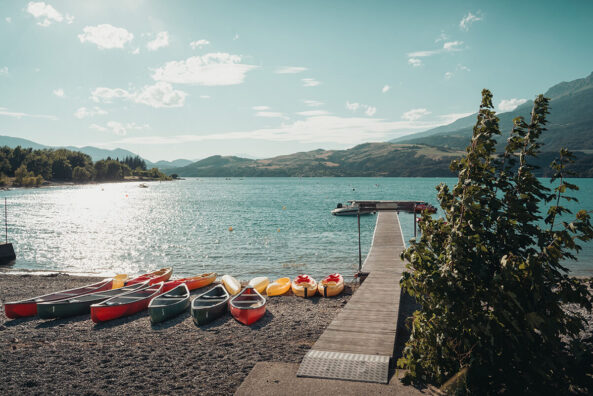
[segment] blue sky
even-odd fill
[[[500,111],[508,110],[557,83],[583,77],[593,72],[593,52],[591,47],[593,2],[433,1],[207,1],[51,1],[45,2],[4,1],[0,7],[0,134],[25,138],[44,144],[127,148],[151,160],[183,158],[194,159],[216,154],[266,157],[319,148],[339,149],[370,141],[382,141],[450,122],[478,109],[481,88],[491,88]]]

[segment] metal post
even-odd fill
[[[358,272],[360,273],[362,268],[361,243],[360,223],[360,205],[359,203],[357,215],[358,227],[358,242],[359,262],[359,267]]]
[[[5,233],[6,243],[8,243],[7,232],[7,199],[5,196]]]
[[[413,208],[414,214],[414,238],[418,237],[417,236],[417,221],[416,208],[416,204],[414,204],[414,210]]]

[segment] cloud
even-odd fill
[[[389,91],[391,87],[389,85],[385,85],[382,89],[382,91],[381,89],[382,93],[385,93]]]
[[[359,110],[359,109],[363,110],[366,115],[370,117],[371,117],[375,114],[377,110],[375,107],[365,104],[363,104],[355,102],[351,102],[347,101],[345,107],[349,110],[353,112],[355,112]]]
[[[514,98],[510,99],[505,99],[501,100],[498,106],[499,111],[504,112],[512,111],[514,110],[519,106],[527,102],[527,99],[523,99]]]
[[[329,115],[330,113],[324,110],[308,110],[310,111],[297,112],[296,114],[309,117],[318,116]]]
[[[459,24],[460,29],[464,31],[468,31],[471,25],[476,22],[480,21],[483,19],[481,15],[475,15],[470,12],[468,12],[462,19]],[[477,13],[480,14],[480,12]]]
[[[323,105],[324,105],[324,103],[320,101],[314,100],[303,100],[303,103],[308,106],[311,107],[319,107]]]
[[[285,117],[282,113],[278,112],[264,111],[259,111],[255,113],[256,118],[257,117],[274,118],[285,118]]]
[[[159,82],[150,86],[144,86],[140,91],[132,92],[119,88],[115,88],[99,87],[92,91],[91,95],[91,99],[96,102],[110,103],[114,100],[119,99],[126,100],[147,105],[155,108],[172,107],[183,107],[187,93],[182,91],[173,89],[169,83],[163,82]]]
[[[58,88],[54,90],[53,89],[53,94],[56,96],[61,98],[65,97],[65,93],[63,89],[62,88]]]
[[[68,14],[67,13],[65,17],[52,6],[43,2],[29,2],[26,11],[39,21],[37,23],[39,26],[46,27],[50,26],[52,23],[57,22],[59,23],[65,21],[69,24],[73,23],[74,17]],[[5,20],[10,23],[12,19],[9,17]]]
[[[419,108],[417,109],[413,109],[408,111],[403,114],[401,118],[408,121],[415,121],[427,115],[431,114],[431,112],[424,108]]]
[[[271,108],[268,106],[253,106],[252,109],[258,111],[263,111],[268,110]]]
[[[463,45],[463,41],[448,41],[443,43],[443,47],[439,49],[433,50],[429,50],[412,52],[407,54],[410,59],[414,58],[427,57],[442,53],[450,52],[454,52],[464,50],[460,47]]]
[[[99,115],[104,115],[108,114],[106,111],[97,106],[94,106],[91,110],[91,108],[82,107],[76,110],[75,114],[74,112],[74,117],[81,119],[88,117],[93,117]]]
[[[443,42],[449,39],[449,36],[447,35],[443,32],[441,32],[439,36],[435,39],[435,43],[437,43],[443,41]]]
[[[458,64],[457,67],[458,70],[467,71],[465,72],[470,72],[471,70],[471,69],[461,64]]]
[[[239,39],[240,38],[239,34],[235,34],[233,38],[234,41]]]
[[[194,41],[189,43],[189,44],[192,49],[196,49],[197,48],[199,49],[205,46],[210,44],[209,40],[201,39],[200,40]]]
[[[445,42],[443,45],[443,50],[446,52],[456,51],[460,51],[462,49],[460,48],[463,43],[463,41],[452,41],[450,42]]]
[[[168,33],[167,31],[163,31],[158,33],[155,39],[149,42],[148,42],[146,46],[149,51],[155,51],[159,49],[160,48],[169,46],[169,38]]]
[[[280,67],[275,70],[274,73],[279,74],[295,74],[303,72],[308,70],[309,69],[305,67],[289,66],[283,66],[285,67]]]
[[[134,35],[126,30],[125,28],[121,28],[115,27],[109,24],[103,24],[95,26],[87,26],[83,28],[83,33],[78,35],[78,37],[81,43],[88,42],[86,41],[96,44],[101,49],[123,48],[126,43],[132,41]]]
[[[441,121],[445,125],[449,124],[461,118],[462,118],[466,117],[474,113],[468,112],[470,113],[452,113],[438,116]]]
[[[313,87],[317,86],[321,84],[320,82],[312,78],[304,78],[300,80],[303,82],[303,86],[306,87]]]
[[[408,61],[408,63],[414,67],[418,67],[422,66],[422,60],[417,58],[409,58]]]
[[[152,78],[157,81],[163,81],[171,83],[186,84],[192,84],[208,86],[221,86],[234,85],[243,83],[247,72],[256,68],[256,66],[241,63],[241,56],[224,53],[210,53],[203,56],[194,56],[182,61],[172,61],[168,62],[163,66],[155,70]]]
[[[222,141],[246,139],[283,142],[321,143],[357,144],[372,141],[382,141],[442,125],[442,121],[438,122],[404,121],[387,121],[382,119],[363,117],[342,117],[327,115],[318,115],[288,123],[282,123],[281,127],[259,129],[250,131],[230,132],[219,134],[188,134],[163,137],[159,136],[131,137],[108,143],[103,145],[128,144],[163,145],[172,144],[185,144],[193,142],[212,141]]]
[[[0,76],[7,76],[9,75],[9,71],[7,66],[3,66],[5,67],[0,68]]]
[[[209,99],[212,97],[208,95],[200,95],[200,98],[205,99]]]
[[[451,72],[447,72],[444,74],[444,78],[448,80],[452,78],[454,75],[455,74]]]
[[[11,23],[12,22],[12,18],[10,17],[6,17],[5,20],[7,23]]]
[[[137,55],[140,54],[140,49],[139,47],[135,49],[131,52],[133,55]]]
[[[26,117],[31,118],[39,118],[53,120],[53,121],[58,120],[58,117],[52,115],[48,115],[32,114],[21,112],[17,112],[11,111],[6,108],[2,107],[0,107],[0,115],[17,118],[18,119]]]
[[[108,121],[105,127],[97,124],[91,124],[88,128],[103,132],[110,132],[116,135],[125,136],[129,130],[142,130],[151,128],[148,124],[139,125],[134,122],[128,123],[122,123],[115,121]]]

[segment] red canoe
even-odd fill
[[[93,304],[90,308],[92,321],[98,323],[134,314],[147,308],[151,300],[155,297],[163,293],[163,281],[151,286],[138,290],[116,296],[97,304]]]
[[[238,294],[231,299],[229,303],[232,316],[240,322],[246,325],[251,325],[263,317],[266,311],[266,299],[251,286],[247,286]]]
[[[190,291],[207,286],[215,281],[217,277],[217,273],[207,273],[191,277],[170,280],[164,284],[164,292],[171,290],[181,284],[185,284]]]
[[[113,280],[109,279],[93,284],[77,288],[56,292],[49,294],[32,298],[31,299],[14,302],[4,303],[5,313],[8,318],[13,319],[23,317],[33,316],[37,314],[37,303],[49,302],[76,297],[87,294],[111,289]]]
[[[141,275],[133,279],[126,282],[126,285],[131,285],[143,282],[148,280],[150,285],[152,285],[162,281],[164,282],[169,280],[172,274],[172,268],[163,268],[159,270],[149,273]]]

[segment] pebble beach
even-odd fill
[[[249,327],[237,322],[228,314],[206,326],[198,328],[193,322],[188,311],[176,318],[157,325],[151,325],[147,311],[101,324],[94,324],[86,314],[66,319],[43,320],[36,317],[8,320],[3,309],[0,315],[0,370],[4,377],[0,384],[0,394],[64,394],[103,395],[144,393],[148,394],[195,393],[203,395],[232,394],[258,361],[298,363],[352,294],[354,285],[347,285],[343,294],[334,298],[315,297],[307,300],[291,295],[268,298],[268,311],[260,321]],[[13,301],[96,282],[97,278],[60,275],[50,276],[0,275],[0,302]],[[204,288],[191,292],[194,296],[208,289]]]

